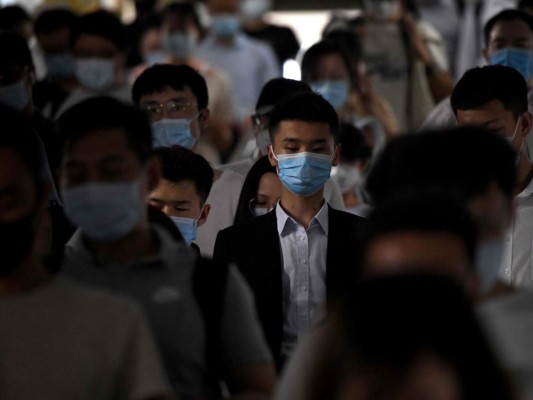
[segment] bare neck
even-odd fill
[[[286,213],[303,226],[308,227],[323,205],[324,201],[323,196],[323,189],[320,190],[312,196],[304,197],[296,195],[289,191],[284,187],[282,187],[282,191],[280,203]]]

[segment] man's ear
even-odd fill
[[[210,119],[210,111],[207,107],[202,110],[201,111],[198,117],[198,123],[201,130],[202,130],[206,129],[209,125]]]
[[[332,166],[337,166],[340,160],[340,154],[341,144],[336,144],[335,147],[332,163]]]
[[[521,128],[522,137],[525,138],[529,133],[532,127],[533,123],[533,118],[532,114],[528,111],[527,111],[522,114],[521,123],[521,125],[520,130]]]
[[[147,161],[145,166],[146,176],[146,186],[147,194],[151,193],[157,186],[162,176],[162,167],[161,162],[159,158],[152,155]]]
[[[276,159],[275,157],[274,159],[274,152],[272,144],[267,144],[267,148],[266,148],[269,161],[271,165],[272,166],[277,168],[278,163]]]
[[[206,203],[203,208],[197,222],[197,226],[202,226],[206,221],[210,212],[210,208],[211,208],[210,204]]]

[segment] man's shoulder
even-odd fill
[[[330,217],[330,219],[334,219],[340,223],[345,224],[361,224],[365,222],[365,218],[346,211],[336,209],[331,206],[330,205],[328,210]]]

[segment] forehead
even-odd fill
[[[314,142],[333,141],[333,136],[327,123],[310,122],[294,120],[287,121],[282,121],[279,125],[276,133],[274,137],[274,146],[280,146],[288,142],[296,142],[304,144],[309,144]]]
[[[458,236],[447,232],[429,232],[402,231],[385,234],[376,238],[369,244],[366,253],[366,265],[370,274],[407,272],[406,268],[419,270],[423,269],[430,272],[442,273],[462,278],[467,272],[469,261],[466,246]]]
[[[212,13],[229,13],[238,11],[238,1],[236,0],[209,0],[208,5],[209,8]]]
[[[518,20],[513,20],[511,21],[500,21],[495,24],[490,32],[489,39],[490,42],[493,42],[494,40],[501,39],[511,40],[522,39],[526,40],[533,39],[533,33],[529,27],[524,21]]]
[[[164,90],[142,95],[140,99],[140,103],[143,104],[154,102],[155,103],[163,104],[171,100],[179,101],[186,103],[193,103],[197,101],[195,96],[189,86],[185,86],[183,90],[176,90],[169,87],[165,88]]]
[[[134,151],[131,146],[126,133],[122,128],[108,128],[95,130],[88,133],[72,144],[67,144],[65,151],[65,158],[68,160],[75,160],[79,162],[90,162],[116,155],[132,155],[137,158]]]
[[[92,52],[92,51],[96,52],[101,51],[118,52],[119,50],[117,46],[110,40],[98,35],[84,33],[79,36],[75,43],[74,47],[74,51],[79,51]]]
[[[179,182],[175,182],[162,178],[155,189],[152,194],[156,196],[158,199],[168,201],[181,201],[200,202],[200,198],[197,193],[194,181],[187,179],[180,180]]]
[[[467,110],[457,110],[457,119],[458,125],[486,125],[492,122],[513,122],[514,118],[513,114],[510,110],[506,110],[503,105],[499,100],[493,100],[475,108]]]

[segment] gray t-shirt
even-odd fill
[[[163,230],[157,229],[155,233],[159,241],[159,250],[157,254],[132,265],[126,266],[99,258],[88,250],[82,238],[81,232],[77,231],[66,247],[65,262],[62,270],[65,275],[88,284],[106,288],[131,296],[142,305],[157,339],[170,381],[177,393],[184,398],[212,398],[220,395],[217,377],[208,368],[206,361],[206,335],[203,318],[193,292],[193,274],[198,255],[187,247],[177,243]],[[256,313],[252,293],[238,271],[232,266],[229,270],[221,320],[220,341],[222,364],[226,370],[256,362],[272,361]]]
[[[128,301],[95,290],[83,288],[62,278],[56,278],[49,283],[27,293],[0,299],[0,396],[2,400],[28,399],[51,400],[66,399],[89,400],[119,399],[138,400],[171,394],[152,335],[142,314]]]

